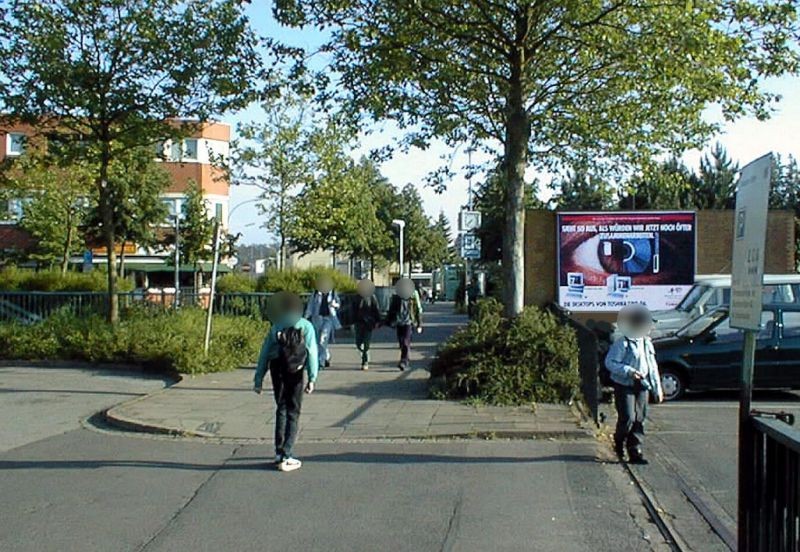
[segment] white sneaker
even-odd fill
[[[298,469],[302,466],[302,462],[295,458],[290,457],[286,458],[279,464],[278,469],[283,472],[288,472],[293,471]]]

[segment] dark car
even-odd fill
[[[665,400],[679,399],[688,390],[734,389],[739,387],[743,342],[743,331],[730,327],[728,307],[723,307],[710,311],[686,325],[673,336],[653,340],[661,373]],[[754,388],[783,388],[800,389],[800,304],[773,304],[763,307],[761,329],[757,337],[757,342],[753,384]]]

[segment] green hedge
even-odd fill
[[[88,273],[70,272],[62,274],[58,271],[44,270],[38,271],[8,267],[0,270],[0,291],[107,291],[107,272],[102,269],[96,269]],[[118,291],[129,291],[133,289],[133,283],[128,279],[118,279]]]
[[[191,374],[232,370],[255,361],[269,324],[244,317],[214,316],[211,347],[207,357],[202,353],[205,324],[205,311],[198,309],[165,310],[157,307],[139,307],[125,312],[117,327],[112,327],[100,316],[78,317],[65,312],[54,314],[42,322],[32,325],[23,325],[15,323],[0,323],[0,358],[32,360],[52,359],[137,364],[160,371],[174,371]]]
[[[255,292],[257,281],[253,278],[246,274],[238,273],[230,273],[222,276],[218,281],[216,285],[216,291],[219,293],[248,293]]]
[[[354,293],[356,289],[356,281],[348,276],[329,267],[315,267],[305,270],[295,270],[273,271],[268,272],[258,280],[257,291],[270,292],[286,291],[299,294],[313,292],[316,288],[316,281],[322,275],[327,275],[333,280],[335,289],[340,293]]]
[[[580,382],[578,367],[578,345],[574,330],[560,323],[552,314],[537,308],[528,307],[517,317],[509,321],[503,318],[501,304],[492,298],[478,302],[474,319],[450,338],[439,351],[431,367],[432,392],[447,398],[467,398],[491,404],[504,405],[532,404],[538,402],[567,402],[578,394]]]

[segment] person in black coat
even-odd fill
[[[364,279],[358,282],[357,287],[359,298],[355,311],[354,323],[356,348],[361,352],[361,370],[368,370],[369,366],[369,353],[373,330],[381,323],[381,315],[377,299],[374,294],[375,286],[369,279]]]

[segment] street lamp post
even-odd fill
[[[401,279],[404,275],[404,233],[405,221],[401,219],[395,219],[391,221],[393,225],[398,226],[399,230],[399,253],[400,275]]]
[[[175,240],[174,263],[175,267],[174,272],[174,283],[175,289],[174,304],[174,308],[179,308],[180,300],[180,221],[180,207],[179,202],[176,201],[175,206]]]

